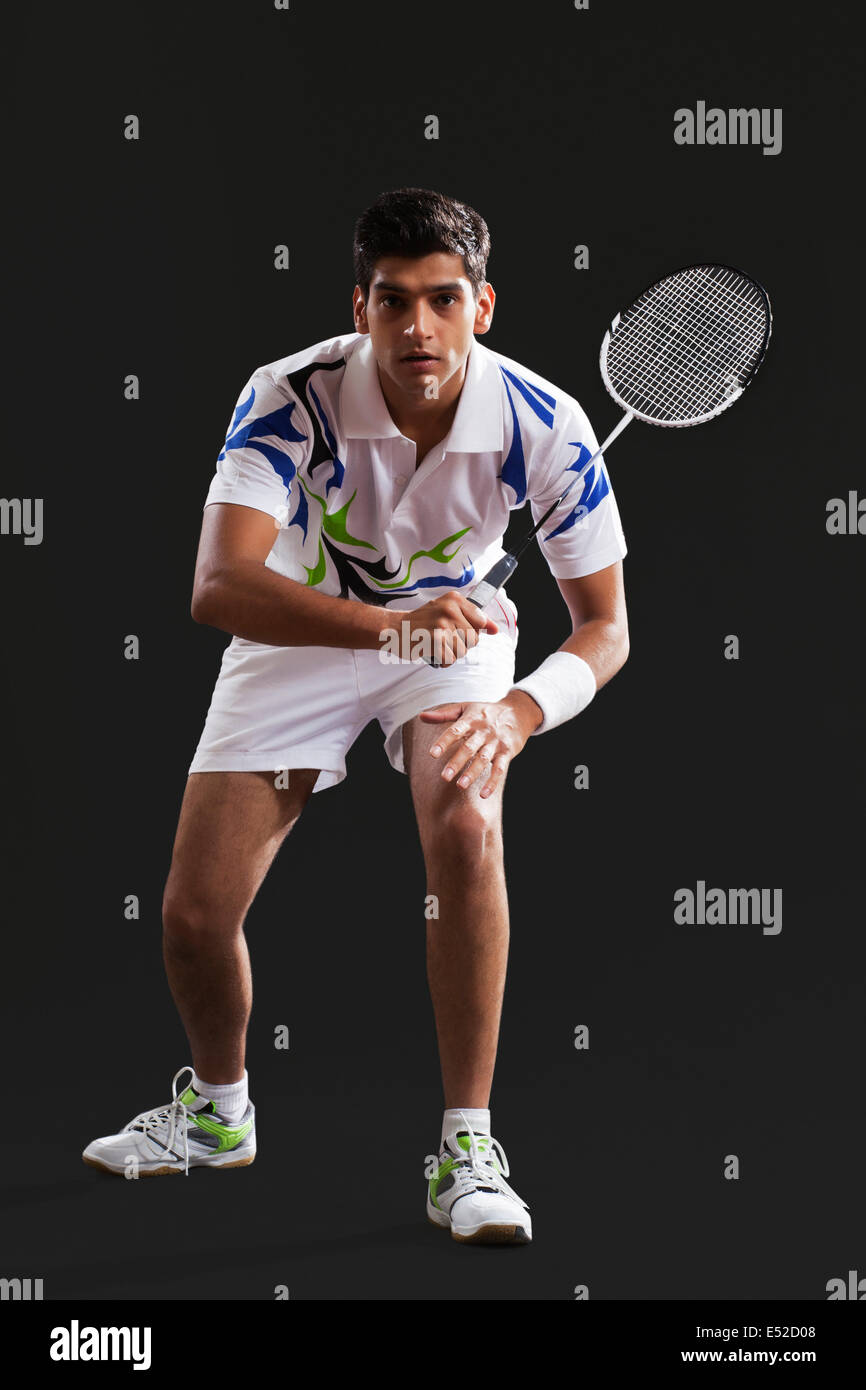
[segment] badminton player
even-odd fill
[[[354,245],[354,331],[329,338],[254,370],[239,394],[206,499],[192,595],[192,618],[231,634],[188,776],[164,896],[164,957],[169,984],[188,1037],[192,1062],[174,1075],[171,1100],[87,1145],[84,1161],[111,1172],[153,1175],[250,1164],[256,1153],[255,1116],[244,1055],[253,992],[243,923],[270,865],[310,797],[345,779],[347,753],[366,724],[378,721],[391,767],[407,775],[426,869],[427,968],[440,1056],[444,1104],[436,1160],[427,1164],[427,1217],[460,1241],[526,1243],[532,1237],[529,1207],[508,1182],[508,1160],[491,1127],[490,1100],[510,937],[502,836],[502,797],[510,763],[530,739],[577,717],[627,659],[628,637],[621,565],[627,548],[604,460],[599,459],[539,532],[540,547],[568,610],[569,634],[532,674],[515,682],[518,608],[503,588],[483,612],[465,596],[501,555],[510,512],[528,503],[536,521],[563,490],[565,474],[596,451],[596,438],[577,400],[517,362],[485,347],[496,296],[485,275],[490,242],[486,223],[471,207],[430,190],[409,188],[383,194],[357,221]],[[551,291],[549,271],[537,263],[532,272],[544,296]]]

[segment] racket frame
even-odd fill
[[[466,596],[482,610],[487,606],[501,586],[517,567],[517,558],[529,544],[549,516],[627,425],[636,418],[646,423],[667,428],[689,428],[716,418],[739,399],[764,361],[772,330],[772,311],[768,294],[761,284],[735,267],[723,262],[704,261],[684,266],[659,278],[648,286],[625,308],[616,314],[602,341],[599,360],[601,374],[606,390],[625,413],[616,426],[529,533],[513,550],[504,554]],[[737,384],[713,410],[698,417],[684,420],[665,421],[639,411],[622,399],[612,385],[607,369],[608,351],[624,313],[633,308],[658,286],[685,272],[703,267],[727,270],[753,286],[760,294],[765,312],[765,324],[763,341],[757,358],[744,380]]]
[[[645,288],[627,307],[616,314],[603,338],[599,358],[600,371],[605,388],[621,409],[643,422],[666,428],[688,428],[716,418],[738,400],[754,377],[764,360],[772,331],[772,312],[769,297],[764,287],[750,276],[724,262],[703,261],[684,266],[661,277]],[[703,415],[684,420],[663,420],[639,411],[620,396],[612,384],[607,369],[608,351],[624,313],[632,309],[658,286],[690,270],[697,270],[703,267],[726,270],[752,285],[760,294],[765,312],[764,338],[757,359],[744,380],[730,391],[718,406]]]

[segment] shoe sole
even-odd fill
[[[450,1230],[451,1238],[462,1243],[489,1244],[529,1244],[533,1239],[521,1225],[487,1223],[470,1234],[462,1234],[454,1230],[450,1224],[436,1220],[428,1214],[427,1220],[439,1229]]]
[[[207,1167],[220,1170],[248,1166],[254,1162],[255,1154],[223,1163],[203,1162],[191,1163],[189,1168],[200,1167]],[[137,1177],[172,1175],[185,1173],[183,1167],[165,1166],[155,1168],[139,1169]],[[116,1176],[126,1176],[126,1168],[120,1169],[110,1167],[94,1158],[82,1156],[84,1163],[101,1171]]]

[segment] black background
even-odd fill
[[[558,3],[418,6],[210,1],[207,5],[45,6],[21,21],[4,58],[8,251],[3,496],[45,498],[44,543],[0,536],[3,612],[4,1209],[1,1275],[43,1277],[46,1299],[270,1299],[279,1283],[296,1299],[570,1299],[579,1283],[597,1300],[824,1299],[827,1280],[866,1270],[863,1212],[862,566],[866,537],[827,535],[826,501],[865,488],[854,364],[860,338],[851,282],[861,243],[853,196],[856,9],[806,3]],[[152,1184],[104,1178],[80,1163],[82,1147],[170,1096],[170,1078],[189,1056],[161,967],[160,904],[185,779],[227,638],[188,616],[201,509],[236,395],[254,367],[351,328],[353,220],[384,188],[434,187],[476,206],[491,227],[495,322],[484,342],[576,395],[602,439],[619,417],[597,373],[598,345],[613,313],[657,277],[689,261],[722,259],[761,280],[773,300],[774,336],[758,379],[736,408],[698,431],[631,426],[607,459],[626,534],[631,658],[580,719],[532,742],[510,768],[504,826],[513,937],[491,1119],[536,1225],[531,1248],[465,1249],[425,1222],[423,1162],[438,1142],[443,1099],[424,967],[423,872],[407,782],[390,769],[374,722],[350,752],[346,782],[311,799],[247,918],[255,991],[248,1057],[260,1152],[253,1168]],[[783,149],[675,146],[673,112],[697,104],[783,108]],[[675,925],[672,894],[701,879],[710,886],[783,888],[783,928]],[[519,675],[527,674],[568,635],[568,613],[536,548],[509,586],[520,608]],[[126,374],[140,376],[141,401],[123,400]],[[140,636],[141,660],[123,660],[125,635]],[[123,918],[128,893],[141,896],[141,921]],[[573,767],[589,766],[590,790],[573,790]],[[290,246],[291,270],[272,268],[278,243]],[[276,1025],[290,1027],[290,1051],[274,1052]],[[140,141],[123,139],[128,113],[141,118]],[[740,636],[740,660],[723,659],[726,635]],[[589,1025],[590,1050],[572,1047],[576,1025]],[[740,1157],[739,1181],[722,1177],[727,1154]],[[573,269],[575,245],[589,246],[589,270]],[[439,141],[423,138],[428,113],[440,117]],[[514,515],[510,540],[528,527],[528,509]]]

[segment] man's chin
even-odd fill
[[[420,402],[425,400],[438,399],[439,393],[439,384],[438,377],[432,373],[420,373],[404,376],[398,383],[403,394],[413,402]]]

